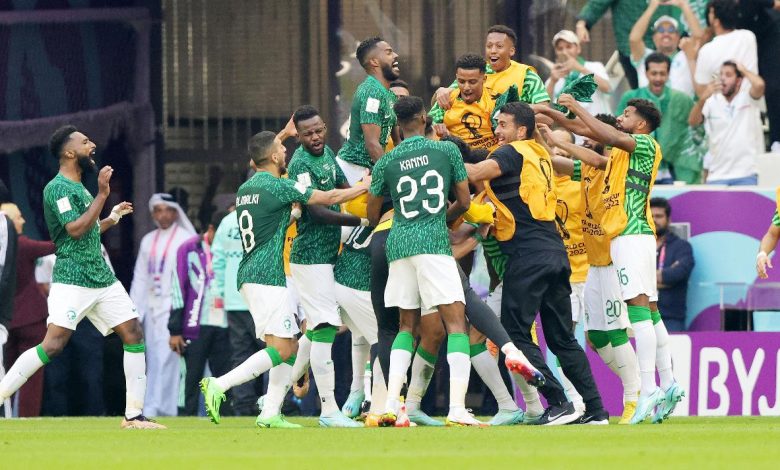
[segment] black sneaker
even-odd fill
[[[607,412],[603,409],[595,412],[590,412],[586,410],[584,414],[576,421],[571,424],[599,425],[609,425],[609,416]]]
[[[566,402],[560,405],[553,405],[548,407],[536,424],[541,425],[563,425],[571,423],[578,420],[582,414],[576,411],[573,404],[570,402]]]

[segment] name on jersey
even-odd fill
[[[429,164],[429,160],[427,155],[422,155],[424,156],[413,157],[409,159],[403,160],[400,163],[400,169],[403,171],[421,167]]]
[[[236,201],[236,206],[241,206],[251,204],[259,204],[260,196],[259,194],[249,194],[247,195],[237,196]]]

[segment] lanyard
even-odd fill
[[[158,270],[156,267],[157,242],[161,231],[159,229],[156,233],[152,243],[148,267],[148,272],[151,274],[155,274],[162,273],[166,257],[171,244],[176,234],[179,225],[175,225],[162,254]]]
[[[203,242],[204,252],[206,260],[206,271],[209,278],[213,278],[214,273],[213,270],[212,253],[210,248],[210,244],[204,239]]]
[[[660,251],[658,261],[658,268],[661,269],[664,267],[664,263],[666,254],[666,241],[664,241],[660,249]]]

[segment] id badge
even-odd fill
[[[157,297],[158,298],[162,297],[162,280],[160,275],[156,274],[153,277],[153,281],[152,292],[153,296]]]

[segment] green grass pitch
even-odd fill
[[[170,427],[165,431],[120,430],[118,418],[59,418],[0,420],[0,468],[182,468],[286,468],[290,469],[415,468],[523,469],[574,468],[668,469],[677,468],[700,470],[719,468],[737,469],[780,468],[780,418],[735,418],[673,418],[662,425],[619,426],[505,427],[487,428],[321,429],[314,418],[291,418],[308,428],[293,430],[257,429],[252,418],[225,418],[219,426],[199,418],[163,418],[158,421]]]

